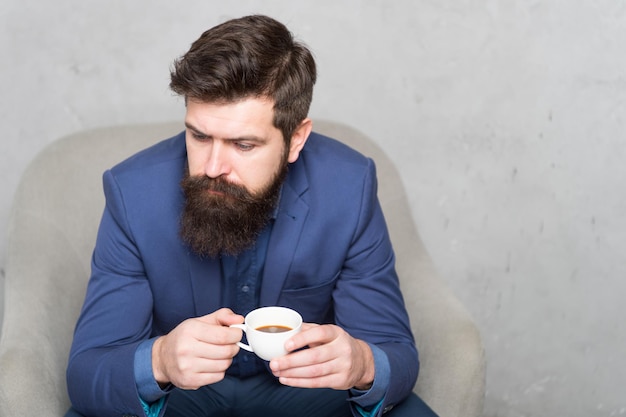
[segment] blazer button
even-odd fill
[[[383,410],[383,414],[384,414],[390,411],[394,408],[394,405],[390,405],[386,407]]]

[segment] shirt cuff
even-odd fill
[[[368,415],[362,412],[375,412],[382,403],[387,391],[389,385],[391,372],[388,358],[385,352],[378,347],[372,344],[368,344],[372,352],[374,361],[375,371],[375,377],[372,385],[370,389],[366,391],[354,389],[350,389],[350,401],[354,402],[362,415]]]
[[[159,400],[167,394],[172,388],[163,390],[155,380],[152,370],[152,347],[156,338],[152,338],[144,341],[140,343],[135,352],[134,367],[135,380],[140,398],[143,402],[150,404]]]

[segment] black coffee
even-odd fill
[[[279,325],[264,325],[266,326],[261,326],[255,329],[258,331],[270,333],[280,333],[290,331],[292,330],[292,328],[287,326]]]

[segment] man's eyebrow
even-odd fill
[[[238,137],[226,138],[222,138],[222,140],[230,142],[237,142],[241,141],[254,142],[259,144],[263,144],[267,142],[267,139],[263,137],[255,135],[245,135]],[[189,123],[190,122],[185,122],[185,126],[196,134],[208,138],[213,138],[213,135],[207,134],[203,132]]]
[[[185,127],[190,130],[199,135],[210,137],[212,135],[208,135],[204,133],[197,128],[192,125],[189,122],[185,122]]]

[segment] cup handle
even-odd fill
[[[241,348],[247,351],[252,352],[253,352],[253,350],[250,346],[245,344],[241,342],[237,342],[237,345]],[[235,324],[228,326],[231,327],[238,328],[246,332],[247,329],[245,324]]]

